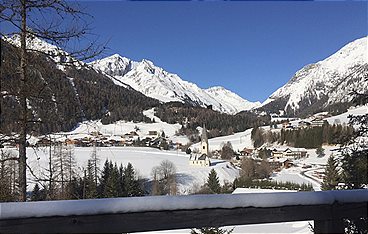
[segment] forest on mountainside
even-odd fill
[[[158,101],[154,99],[147,97],[135,90],[114,84],[111,79],[87,67],[77,68],[67,67],[63,70],[58,69],[55,63],[44,55],[40,53],[33,52],[28,54],[30,63],[27,70],[29,80],[27,88],[27,97],[28,117],[32,134],[36,135],[62,131],[67,131],[72,129],[80,122],[86,120],[94,120],[101,119],[104,124],[111,123],[118,120],[137,121],[141,121],[150,122],[151,120],[143,115],[142,111],[151,107],[158,105]],[[1,69],[1,95],[0,104],[1,106],[0,129],[2,133],[7,134],[19,131],[18,127],[19,115],[20,112],[18,98],[20,94],[19,85],[20,81],[19,74],[16,69],[19,65],[19,49],[2,40],[1,58],[2,62]]]
[[[324,144],[343,144],[347,142],[352,136],[354,132],[353,126],[345,125],[347,126],[339,125],[331,125],[325,122],[322,127],[313,127],[293,129],[282,129],[278,132],[268,131],[258,127],[253,129],[251,135],[254,145],[257,148],[261,146],[265,143],[272,143],[285,144],[289,146],[295,147],[312,148],[317,148]]]
[[[235,115],[231,115],[215,111],[209,108],[195,107],[186,104],[175,102],[171,103],[165,103],[155,108],[156,115],[163,121],[170,123],[178,123],[182,125],[181,133],[188,135],[196,131],[196,128],[205,125],[208,131],[208,137],[210,138],[227,135],[242,131],[257,126],[269,125],[270,121],[270,116],[260,116],[251,112],[241,112]]]

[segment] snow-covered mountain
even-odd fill
[[[85,65],[85,63],[72,57],[70,54],[56,46],[56,45],[51,44],[46,41],[28,34],[28,36],[26,40],[27,49],[30,51],[37,52],[41,52],[45,54],[55,62],[58,64],[57,68],[63,70],[65,64],[73,65],[78,68]],[[20,47],[21,41],[20,35],[18,34],[14,34],[13,36],[9,37],[4,36],[2,39],[13,45],[17,47]]]
[[[140,62],[133,61],[125,57],[116,54],[109,57],[90,63],[94,68],[110,76],[114,77],[114,79],[126,84],[145,95],[159,100],[163,102],[170,102],[174,101],[185,102],[198,105],[205,107],[211,105],[215,110],[227,113],[234,114],[244,110],[249,110],[261,104],[257,102],[256,103],[250,102],[222,87],[216,87],[205,90],[192,83],[182,80],[178,75],[168,72],[161,68],[156,66],[150,61],[145,59]]]
[[[364,37],[356,40],[348,44],[329,57],[314,64],[310,64],[304,67],[295,74],[290,81],[273,93],[262,105],[264,109],[271,110],[275,112],[279,110],[284,111],[289,114],[297,114],[307,111],[312,111],[325,108],[329,106],[349,102],[352,98],[351,91],[354,90],[361,92],[368,90],[368,37]]]
[[[235,93],[220,86],[217,86],[206,89],[205,91],[217,100],[222,100],[222,105],[224,106],[233,113],[239,112],[239,110],[248,110],[252,109],[261,105],[261,103],[259,102],[251,102],[244,99]]]

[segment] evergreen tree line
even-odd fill
[[[194,193],[199,194],[218,194],[231,193],[237,188],[246,188],[269,189],[287,190],[308,191],[313,191],[313,188],[311,184],[298,184],[290,182],[280,182],[269,180],[269,177],[262,179],[258,179],[255,177],[251,177],[245,176],[246,172],[242,169],[242,175],[234,180],[233,183],[226,183],[226,181],[222,187],[220,184],[219,179],[216,172],[213,168],[209,174],[206,182],[199,190]]]
[[[221,186],[217,172],[213,169],[212,168],[207,178],[206,183],[201,186],[201,187],[194,190],[193,193],[196,194],[222,194],[231,193],[233,192],[233,188],[232,183],[228,182],[225,181],[223,186]]]
[[[259,189],[259,188],[264,189],[268,189],[287,190],[308,191],[314,191],[312,185],[310,184],[298,184],[290,182],[281,182],[270,180],[253,180],[248,178],[240,177],[239,179],[235,179],[234,184],[234,189],[239,188],[254,188]]]
[[[325,122],[322,127],[313,127],[293,129],[281,129],[281,132],[266,131],[258,127],[253,129],[251,135],[255,149],[261,146],[265,143],[274,143],[285,144],[294,147],[313,148],[317,148],[325,144],[343,144],[349,140],[352,136],[354,132],[354,127],[347,125],[331,125]]]
[[[330,155],[328,159],[326,167],[324,173],[324,178],[321,186],[322,190],[350,189],[357,189],[364,188],[368,183],[368,150],[362,150],[364,151],[352,152],[348,153],[343,152],[342,157],[335,157],[334,155]]]
[[[188,104],[178,103],[165,103],[155,108],[156,114],[160,119],[171,124],[180,123],[182,127],[179,133],[190,136],[197,133],[197,127],[201,127],[205,124],[208,131],[208,137],[211,138],[219,136],[228,135],[232,134],[236,132],[244,131],[255,126],[267,125],[270,121],[270,116],[260,116],[250,112],[241,112],[235,115],[231,115],[218,112],[208,108],[194,107]]]
[[[143,189],[142,181],[136,178],[136,174],[132,165],[129,162],[125,168],[123,165],[118,166],[110,161],[106,160],[103,168],[101,172],[96,174],[96,171],[92,160],[89,160],[87,167],[84,171],[84,175],[81,177],[75,177],[69,182],[67,184],[68,197],[65,199],[86,199],[105,198],[122,197],[143,196],[145,193]],[[46,194],[43,190],[40,190],[37,183],[33,190],[31,200],[43,200],[47,199]]]
[[[244,158],[241,162],[241,166],[240,177],[235,179],[233,183],[233,190],[239,187],[248,188],[274,189],[288,190],[309,191],[313,191],[313,187],[309,184],[302,184],[302,185],[290,182],[280,182],[269,180],[272,173],[272,170],[267,160],[263,160],[259,161],[249,158]]]

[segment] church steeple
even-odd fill
[[[209,155],[207,154],[209,154],[208,143],[207,131],[205,125],[203,125],[201,140],[201,154]]]

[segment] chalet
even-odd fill
[[[93,131],[92,130],[91,135],[96,137],[101,136],[102,136],[102,133],[98,131]]]
[[[150,136],[158,136],[158,131],[149,131],[148,134]]]
[[[77,141],[75,139],[71,139],[67,138],[65,141],[65,144],[68,145],[76,145]]]
[[[285,157],[297,159],[302,158],[307,156],[307,152],[306,149],[302,148],[294,148],[278,149],[274,148],[271,152],[271,156],[274,158],[281,158]]]
[[[324,120],[315,119],[311,121],[311,127],[322,127],[325,122]]]
[[[293,165],[291,161],[289,159],[285,158],[278,158],[280,159],[274,158],[270,158],[268,161],[270,166],[272,170],[280,170],[284,168],[288,168]]]
[[[282,121],[282,127],[284,128],[288,128],[286,127],[291,126],[291,123],[288,121],[284,121],[283,123]]]
[[[283,150],[280,150],[275,148],[275,150],[274,148],[271,152],[271,156],[274,158],[278,158],[276,159],[284,157],[284,155]]]
[[[49,146],[54,143],[49,139],[47,138],[44,138],[40,139],[38,142],[37,140],[36,146],[41,147]]]
[[[294,149],[287,148],[284,152],[284,156],[287,157],[296,158],[294,159],[302,158],[306,157],[307,153],[306,149],[302,148],[292,148]]]
[[[304,120],[298,122],[298,127],[300,128],[304,128],[312,126],[311,125],[311,123],[307,121],[302,121]]]
[[[202,132],[201,143],[201,147],[200,154],[191,154],[190,158],[189,159],[189,165],[194,165],[198,166],[209,167],[211,163],[210,164],[209,153],[209,147],[207,133],[205,126],[204,125]]]
[[[123,145],[123,141],[114,139],[109,139],[108,142],[109,145],[114,146],[122,146]]]
[[[252,156],[253,154],[254,149],[252,149],[244,148],[241,152],[240,150],[240,155],[243,156]]]

